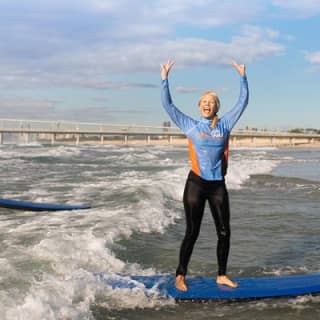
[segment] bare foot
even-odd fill
[[[182,275],[178,275],[176,278],[175,285],[178,290],[183,291],[187,291],[188,289],[188,288],[185,282],[185,277]]]
[[[237,288],[238,287],[238,283],[234,281],[233,281],[226,276],[224,275],[222,276],[217,276],[216,281],[217,284],[220,284],[228,286],[233,288]]]

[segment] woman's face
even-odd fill
[[[216,101],[215,97],[211,94],[203,94],[205,95],[201,96],[199,103],[199,106],[202,117],[209,119],[213,118],[213,117],[218,110]]]

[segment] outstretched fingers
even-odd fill
[[[175,63],[175,61],[171,61],[169,59],[165,65],[163,65],[164,67],[167,71],[168,73],[170,71],[172,67]]]
[[[238,65],[236,61],[234,59],[231,63],[231,64],[237,71],[241,76],[244,76],[246,71],[245,69],[245,65],[243,64]]]
[[[161,72],[161,77],[163,80],[167,79],[169,73],[171,69],[175,62],[170,60],[168,60],[167,63],[164,64],[160,64]]]

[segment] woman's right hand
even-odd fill
[[[236,69],[239,74],[243,77],[246,75],[246,69],[244,64],[238,65],[236,61],[233,60],[231,63],[232,66]]]
[[[160,65],[161,71],[161,78],[162,80],[166,80],[168,77],[168,75],[171,69],[175,62],[169,60],[166,64],[162,64]]]

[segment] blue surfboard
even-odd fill
[[[234,279],[238,282],[239,287],[234,289],[223,285],[217,285],[214,278],[187,278],[188,291],[184,292],[180,291],[175,288],[175,277],[171,275],[139,276],[123,277],[110,277],[100,274],[104,282],[114,288],[128,288],[143,287],[147,290],[152,288],[157,290],[162,296],[179,300],[191,300],[195,301],[218,300],[250,300],[266,298],[291,297],[320,294],[320,274],[279,276],[269,277],[242,278]]]
[[[35,211],[55,211],[70,210],[74,210],[89,209],[90,207],[91,206],[83,205],[68,205],[58,204],[42,203],[34,202],[22,201],[7,199],[1,199],[0,197],[0,207],[14,209],[20,210]]]

